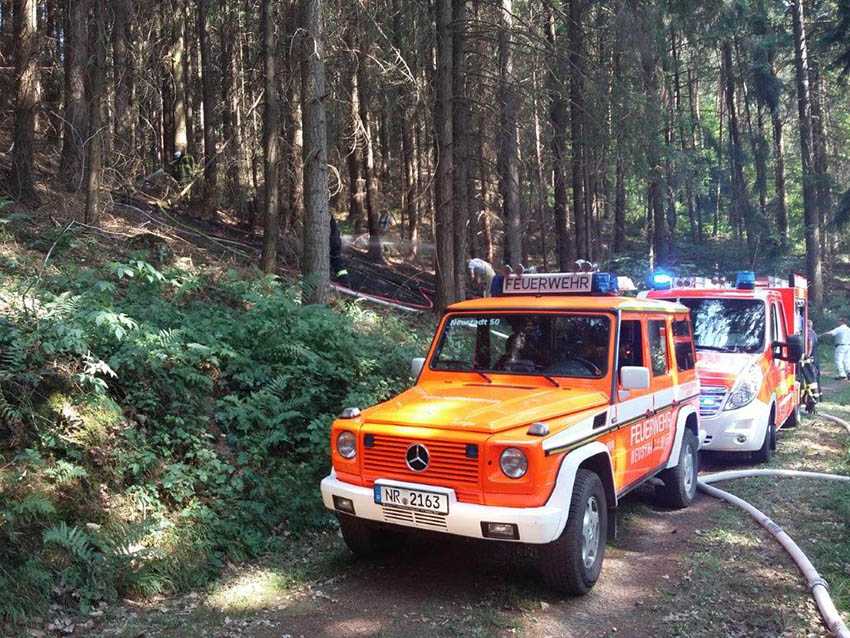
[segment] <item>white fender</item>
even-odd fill
[[[555,538],[559,537],[566,525],[570,509],[572,494],[577,472],[581,463],[590,458],[599,454],[605,454],[613,478],[613,469],[608,447],[599,441],[595,441],[569,452],[562,462],[557,478],[555,487],[546,505],[559,508],[562,512]],[[617,506],[615,489],[615,503],[608,503],[609,509]]]
[[[683,438],[686,427],[686,421],[691,414],[697,414],[697,410],[692,404],[684,404],[679,410],[677,417],[677,422],[674,442],[666,468],[668,469],[677,466]],[[697,415],[698,433],[697,431],[698,443],[701,444],[698,415]]]

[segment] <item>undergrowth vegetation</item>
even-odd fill
[[[332,309],[299,305],[297,292],[273,278],[229,272],[215,274],[156,268],[140,258],[89,268],[72,262],[45,269],[0,251],[0,299],[5,317],[0,319],[0,619],[22,619],[53,600],[87,609],[95,602],[133,593],[145,595],[200,586],[226,562],[278,549],[292,533],[329,524],[318,495],[318,480],[329,464],[327,438],[330,421],[342,406],[376,403],[409,383],[409,360],[423,348],[418,332],[392,318],[379,316],[353,305]]]

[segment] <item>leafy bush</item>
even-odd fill
[[[144,261],[133,261],[96,269],[69,269],[34,286],[11,279],[30,298],[9,321],[0,322],[0,479],[0,616],[21,617],[56,593],[85,607],[133,591],[145,594],[198,586],[227,560],[253,556],[276,547],[287,534],[328,523],[316,488],[329,463],[327,439],[330,422],[343,406],[376,403],[409,383],[408,362],[424,346],[416,331],[394,319],[347,306],[336,309],[301,306],[297,294],[272,278],[244,277],[232,271],[216,278],[179,271],[161,272]]]

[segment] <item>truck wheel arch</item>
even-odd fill
[[[579,469],[587,469],[597,474],[604,486],[608,510],[615,508],[617,504],[617,500],[613,477],[613,469],[610,452],[607,446],[599,441],[595,441],[567,453],[562,462],[558,474],[555,486],[548,502],[560,508],[563,512],[554,538],[559,537],[567,523],[576,476]]]
[[[689,429],[694,433],[701,445],[699,427],[698,413],[694,405],[686,404],[679,409],[677,416],[675,437],[669,458],[665,470],[677,466],[680,453],[682,441],[685,429]]]

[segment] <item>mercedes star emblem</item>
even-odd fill
[[[412,471],[421,472],[427,468],[429,463],[429,453],[426,447],[420,444],[413,444],[408,447],[406,454],[406,464]]]

